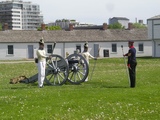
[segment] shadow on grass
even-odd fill
[[[129,88],[131,87],[127,86],[113,85],[114,84],[110,85],[106,84],[106,85],[98,82],[90,83],[91,82],[87,82],[83,84],[89,85],[95,88]]]
[[[136,57],[139,59],[158,59],[160,57]]]
[[[8,87],[13,90],[20,89],[33,89],[38,87],[39,86],[35,83],[26,84],[24,83],[18,83],[16,84],[12,84],[10,85],[12,86]],[[9,88],[4,88],[4,89],[8,89]]]
[[[14,90],[21,89],[28,89],[30,87],[11,87],[10,89]]]

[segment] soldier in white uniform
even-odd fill
[[[46,58],[47,58],[44,48],[44,44],[43,37],[39,42],[39,49],[37,50],[38,64],[38,84],[41,89],[43,86],[44,81],[45,77],[45,73],[46,63]]]
[[[85,58],[89,65],[89,58],[91,58],[97,60],[97,58],[93,57],[88,51],[88,44],[87,41],[84,45],[84,52],[83,50],[82,54]],[[85,81],[88,81],[88,77],[87,77]]]

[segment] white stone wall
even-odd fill
[[[12,60],[23,59],[27,58],[27,46],[24,44],[22,44],[18,43],[20,44],[12,43],[1,43],[0,46],[0,60]],[[14,50],[14,54],[12,55],[8,55],[8,45],[13,45]]]
[[[28,45],[33,45],[34,51],[34,59],[36,56],[36,51],[38,48],[38,43],[1,43],[0,46],[0,60],[13,60],[24,59],[28,59]],[[104,50],[109,50],[109,57],[122,57],[123,54],[122,51],[121,45],[123,45],[124,54],[125,53],[127,53],[129,48],[128,47],[128,43],[126,42],[89,42],[89,51],[94,57],[94,44],[99,44],[100,48],[99,54],[103,59],[104,55]],[[84,43],[82,42],[75,42],[73,43],[57,43],[55,48],[54,53],[55,54],[62,55],[60,56],[66,57],[66,52],[70,53],[68,54],[73,54],[76,49],[76,45],[81,45],[81,51],[82,53],[84,49],[83,47]],[[152,56],[152,41],[137,41],[139,42],[135,42],[135,44],[134,44],[137,51],[137,57],[150,56]],[[9,55],[7,54],[8,50],[8,45],[13,45],[14,47],[14,53],[13,55]],[[138,51],[138,45],[142,43],[144,46],[144,51],[142,52]],[[112,43],[115,44],[117,44],[117,52],[112,52]],[[54,45],[51,43],[45,43],[45,48],[47,54],[47,45]],[[160,42],[157,42],[157,46],[158,46],[156,50],[159,51],[160,51]],[[156,54],[160,56],[160,52]],[[48,53],[47,55],[49,55]]]

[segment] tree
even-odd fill
[[[143,24],[137,23],[133,23],[133,28],[145,28],[147,27]]]
[[[124,25],[123,27],[122,24],[118,22],[117,23],[111,24],[107,27],[110,29],[124,29]]]

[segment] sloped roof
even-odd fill
[[[145,28],[146,29],[141,29],[123,30],[113,29],[112,31],[111,29],[105,30],[79,30],[67,31],[63,30],[55,31],[0,31],[0,43],[12,42],[17,43],[34,43],[39,41],[39,39],[43,37],[45,42],[71,42],[90,41],[95,42],[102,41],[100,42],[111,41],[120,41],[135,40],[133,41],[140,40],[148,40],[147,29]]]
[[[160,15],[159,15],[152,17],[147,20],[149,20],[160,19]]]

